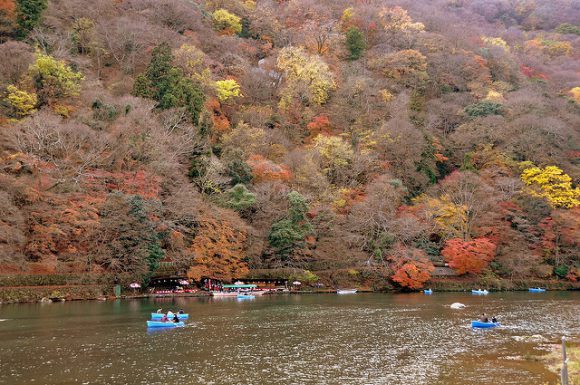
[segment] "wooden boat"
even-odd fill
[[[546,292],[546,289],[542,288],[538,288],[540,287],[536,288],[529,288],[529,292]]]
[[[162,319],[165,314],[163,313],[151,313],[151,319],[154,320]],[[190,316],[186,313],[182,314],[177,313],[173,313],[180,319],[188,319],[189,317]],[[167,317],[171,319],[173,316],[169,317]]]
[[[476,290],[474,288],[471,292],[473,293],[471,294],[480,295],[485,295],[489,294],[489,291],[487,290],[478,290],[480,289]]]
[[[338,289],[337,292],[337,294],[353,294],[357,293],[357,289]]]
[[[499,322],[487,322],[475,321],[471,321],[471,327],[474,328],[493,328],[501,325],[500,324]]]
[[[171,321],[164,322],[160,321],[147,321],[147,327],[150,328],[170,328],[181,327],[185,326],[185,323],[180,321],[176,323]]]
[[[424,292],[422,293],[429,295],[431,295],[433,293],[432,289],[427,289],[422,291]]]

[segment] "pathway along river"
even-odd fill
[[[580,339],[580,292],[520,293],[493,293],[483,298],[466,293],[400,294],[311,295],[289,295],[262,297],[251,300],[192,298],[7,305],[0,306],[0,384],[222,384],[350,384],[472,384],[556,384],[557,376],[548,372],[536,358],[547,350],[549,342],[557,342],[562,335]],[[159,307],[186,310],[191,316],[185,328],[148,332],[144,324],[150,313]],[[483,311],[498,315],[505,327],[489,330],[472,330],[468,323]],[[457,311],[448,307],[453,302],[464,302],[468,307]]]

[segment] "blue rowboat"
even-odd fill
[[[495,323],[491,322],[471,321],[471,327],[474,328],[493,328],[501,325],[499,324],[501,323],[497,322]]]
[[[546,292],[546,289],[540,288],[529,288],[529,292]]]
[[[254,299],[255,297],[254,295],[242,294],[238,294],[237,297],[239,299]]]
[[[429,295],[431,295],[433,293],[432,289],[427,289],[422,291],[424,292],[422,293]]]
[[[175,323],[171,321],[166,322],[156,321],[147,321],[147,327],[150,328],[168,328],[181,327],[185,326],[185,323],[180,321],[180,322]]]
[[[162,319],[165,314],[163,313],[151,313],[151,319],[154,320]],[[189,317],[190,316],[186,313],[182,314],[177,313],[173,313],[180,319],[188,319]],[[171,317],[167,317],[171,319],[174,317],[172,316]]]
[[[479,295],[486,295],[490,293],[486,290],[472,290],[472,294]]]

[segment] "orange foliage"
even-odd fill
[[[0,0],[0,13],[3,13],[7,16],[12,16],[14,13],[16,6],[15,1],[13,0]]]
[[[260,155],[251,155],[247,162],[251,166],[254,178],[257,182],[264,181],[271,181],[275,180],[286,181],[290,180],[292,176],[290,169],[285,164],[277,164],[267,159]]]
[[[230,130],[230,122],[222,110],[221,105],[217,98],[212,98],[207,101],[205,107],[207,110],[211,112],[211,118],[213,126],[213,131],[214,135],[218,137]]]
[[[188,277],[195,280],[199,280],[203,277],[209,277],[227,280],[245,275],[248,271],[247,263],[242,259],[245,255],[244,246],[247,236],[246,231],[237,225],[222,219],[208,218],[203,218],[200,222],[200,227],[197,234],[194,239],[190,249],[193,255],[193,261],[192,265],[188,271]]]
[[[161,189],[160,184],[160,178],[146,171],[142,170],[135,172],[109,172],[101,170],[92,170],[84,182],[85,187],[95,191],[101,191],[110,192],[116,190],[128,194],[140,195],[141,197],[149,199],[154,199],[158,198]]]
[[[67,264],[69,270],[85,270],[87,261],[87,256],[94,252],[94,243],[90,241],[92,235],[99,225],[99,208],[105,199],[104,194],[76,194],[66,199],[51,195],[44,196],[40,202],[36,203],[29,215],[29,229],[30,235],[24,252],[31,261],[36,262],[30,266],[32,272],[55,272],[59,261],[75,261]],[[85,258],[73,257],[82,254]],[[63,265],[58,268],[63,271]]]
[[[429,262],[415,261],[411,261],[406,263],[398,269],[392,277],[391,277],[393,281],[398,283],[400,286],[411,289],[419,289],[423,287],[425,282],[427,282],[431,277],[431,273],[434,269],[434,266]]]
[[[471,241],[464,241],[458,238],[454,238],[447,241],[442,253],[451,268],[455,270],[460,274],[472,273],[477,274],[487,267],[489,263],[495,257],[496,245],[487,238],[477,238]]]
[[[310,123],[308,123],[307,128],[310,133],[310,137],[313,138],[320,134],[330,134],[332,129],[331,126],[330,121],[327,115],[322,114],[314,117]]]
[[[434,267],[424,251],[416,248],[409,248],[400,244],[395,247],[395,253],[389,256],[388,260],[392,261],[395,272],[390,278],[402,287],[410,289],[418,289],[423,287],[424,283],[428,281],[431,277],[431,273],[434,271]]]

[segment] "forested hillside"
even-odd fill
[[[311,283],[317,276],[363,283],[367,280],[410,289],[421,288],[445,262],[461,277],[579,280],[580,276],[580,29],[580,3],[568,0],[357,0],[0,0],[0,274],[92,274],[126,282],[148,280],[163,260],[188,270],[189,277],[294,276]]]

